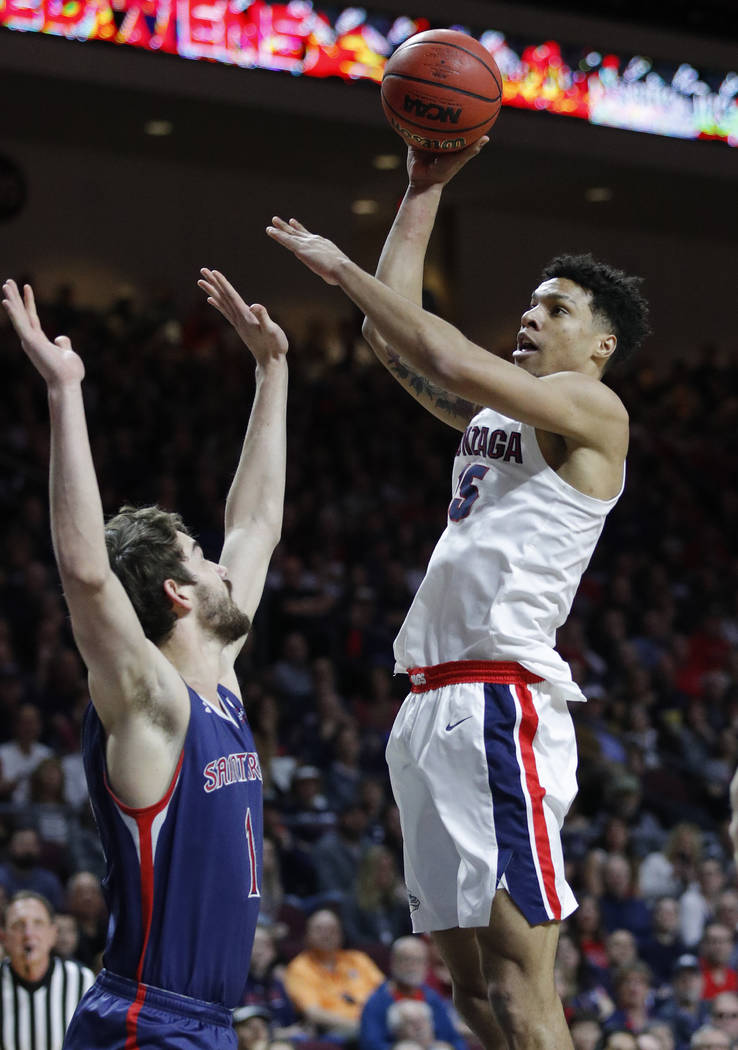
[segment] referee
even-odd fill
[[[53,909],[45,897],[31,891],[22,891],[15,894],[7,905],[3,927],[3,939],[7,956],[0,964],[0,1050],[61,1050],[66,1029],[81,997],[92,984],[95,977],[91,971],[77,962],[64,960],[52,954],[57,932]]]

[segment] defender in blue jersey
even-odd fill
[[[199,286],[240,335],[256,361],[256,390],[239,464],[226,502],[225,541],[219,563],[209,562],[178,516],[153,507],[125,508],[105,525],[87,434],[81,386],[85,367],[65,336],[49,342],[40,327],[30,286],[21,294],[13,281],[5,281],[3,303],[25,352],[47,383],[51,425],[50,492],[52,539],[76,641],[88,668],[91,704],[84,721],[83,752],[89,789],[108,864],[104,887],[111,916],[102,972],[79,1006],[66,1035],[64,1050],[236,1050],[230,1010],[239,1003],[246,980],[260,895],[262,830],[262,776],[233,667],[262,594],[268,564],[281,532],[286,452],[287,339],[262,305],[248,306],[218,271],[203,270]]]

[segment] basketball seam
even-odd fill
[[[473,52],[466,48],[458,44],[443,40],[431,41],[433,40],[419,40],[415,41],[411,38],[400,47],[407,50],[414,46],[423,46],[429,44],[435,44],[442,46],[454,48],[470,56],[484,66],[493,78],[497,85],[501,96],[502,92],[502,85],[494,71],[485,61]],[[393,58],[399,49],[389,58]]]
[[[495,98],[483,96],[459,87],[445,85],[436,81],[418,77],[403,73],[396,73],[390,72],[383,75],[382,85],[386,79],[395,78],[400,78],[411,82],[423,84],[440,88],[447,88],[447,90],[462,94],[468,97],[478,100],[494,104],[500,101],[501,93]]]
[[[457,127],[445,129],[430,127],[409,119],[404,113],[398,111],[391,106],[386,98],[382,98],[385,104],[392,114],[402,121],[402,123],[418,128],[423,131],[430,133],[428,137],[432,137],[432,133],[436,132],[439,137],[446,135],[453,138],[453,134],[462,134],[471,131],[488,124],[492,125],[498,114],[488,117],[484,120],[475,124],[458,128]]]

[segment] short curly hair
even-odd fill
[[[621,363],[631,357],[639,348],[651,330],[649,326],[649,305],[641,290],[643,278],[630,275],[608,264],[595,259],[591,253],[574,255],[563,254],[556,257],[542,270],[541,279],[568,278],[592,295],[591,306],[592,312],[607,320],[617,338],[617,346],[611,360]]]
[[[112,570],[120,580],[132,603],[146,636],[158,646],[170,636],[176,623],[176,616],[163,587],[165,579],[172,579],[181,584],[193,584],[195,579],[185,566],[183,553],[177,533],[190,534],[179,515],[154,506],[141,507],[123,506],[117,515],[108,521],[105,528],[105,541]]]

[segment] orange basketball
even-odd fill
[[[410,146],[434,152],[462,150],[489,131],[498,116],[502,99],[502,78],[495,61],[479,41],[460,31],[440,29],[422,32],[408,39],[393,53],[386,64],[381,86],[381,99],[385,115],[393,128]]]

